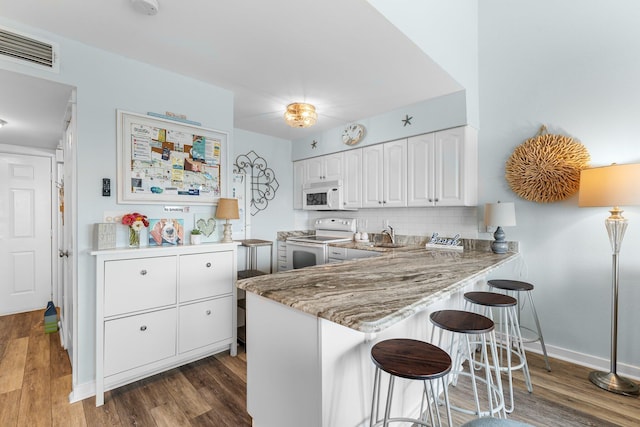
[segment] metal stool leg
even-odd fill
[[[541,345],[545,361],[546,369],[550,372],[551,370],[549,362],[546,348],[545,344],[539,321],[531,293],[532,292],[527,292],[528,296],[532,309],[532,311],[537,330],[538,335]]]

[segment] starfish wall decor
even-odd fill
[[[405,115],[405,117],[403,120],[402,118],[403,126],[404,127],[408,126],[406,125],[411,125],[411,120],[414,118],[411,116]]]

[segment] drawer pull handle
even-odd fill
[[[147,326],[145,325],[144,325],[140,327],[140,331],[145,331],[147,330]]]
[[[210,268],[212,264],[209,262],[207,262],[206,265],[207,268]]]
[[[211,315],[211,310],[206,310],[206,315],[208,315],[206,316]]]
[[[147,270],[144,269],[140,271],[140,274],[144,276],[145,275],[147,274]]]

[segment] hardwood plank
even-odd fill
[[[29,338],[29,342],[26,365],[25,374],[23,382],[18,421],[18,425],[39,426],[51,426],[51,388],[49,360],[49,339],[43,332],[33,335]]]
[[[14,339],[7,341],[7,347],[0,361],[0,393],[4,393],[15,390],[21,389],[23,381],[29,342],[28,336],[22,338]]]
[[[231,356],[228,351],[213,356],[222,363],[235,374],[239,379],[245,383],[247,382],[246,373],[246,352],[238,352],[238,356],[234,357]]]
[[[174,369],[165,373],[163,381],[169,392],[177,402],[179,402],[182,409],[189,419],[196,417],[212,409],[210,403],[201,397],[199,393],[179,369]]]
[[[148,408],[144,406],[144,400],[140,391],[140,387],[138,383],[133,383],[119,388],[113,391],[112,396],[121,425],[130,425],[153,426],[154,422]]]
[[[21,393],[20,389],[4,393],[0,393],[0,426],[7,427],[17,426],[19,411],[19,405]]]
[[[83,410],[87,426],[100,427],[119,426],[123,425],[120,421],[119,415],[118,415],[115,402],[111,395],[111,391],[105,394],[105,404],[97,408],[95,405],[95,400],[92,398],[85,399],[81,402],[83,406]]]
[[[51,400],[52,426],[67,427],[86,427],[87,424],[82,403],[78,402],[70,404],[68,400],[68,395],[71,390],[71,375],[67,375],[56,378],[52,378],[51,383]]]
[[[158,427],[190,426],[191,425],[187,417],[175,401],[171,401],[162,405],[154,407],[150,411],[155,422]]]
[[[50,360],[51,374],[52,378],[57,378],[69,375],[72,373],[68,352],[61,346],[59,332],[55,333],[49,334],[50,344]]]

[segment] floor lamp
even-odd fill
[[[580,179],[579,200],[579,207],[614,207],[610,210],[611,216],[604,220],[612,248],[612,285],[613,289],[612,298],[611,349],[610,372],[592,371],[589,376],[590,381],[599,387],[612,392],[625,395],[640,395],[640,390],[637,384],[617,374],[617,331],[618,309],[619,269],[618,255],[628,223],[622,215],[622,211],[618,206],[640,205],[640,164],[634,164],[618,165],[614,164],[610,166],[582,170]]]

